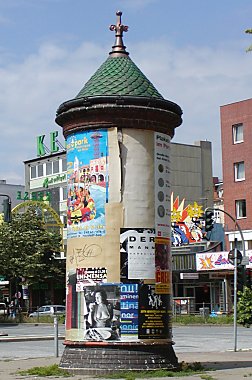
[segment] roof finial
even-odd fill
[[[108,54],[116,56],[126,55],[130,54],[125,50],[126,46],[123,45],[123,41],[122,36],[123,38],[123,32],[127,32],[128,30],[128,26],[122,25],[121,22],[121,17],[122,13],[121,11],[117,11],[116,13],[117,17],[117,21],[116,25],[110,25],[110,29],[111,31],[115,31],[115,37],[116,37],[114,46],[112,47],[112,51]]]

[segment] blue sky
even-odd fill
[[[252,42],[252,35],[245,34],[245,30],[252,27],[252,0],[175,0],[30,0],[0,0],[0,27],[1,31],[0,46],[0,127],[1,131],[0,148],[0,179],[6,179],[8,183],[24,184],[24,172],[23,161],[36,157],[36,136],[55,130],[62,131],[55,122],[56,111],[60,104],[67,100],[74,98],[90,77],[105,60],[114,42],[114,33],[109,30],[109,25],[116,22],[115,12],[120,9],[123,13],[122,20],[124,24],[129,26],[129,31],[124,34],[124,41],[131,58],[165,98],[179,104],[183,111],[183,123],[176,131],[173,142],[192,144],[196,141],[208,139],[213,145],[213,174],[221,178],[220,106],[252,97],[252,53],[246,53],[246,49]]]

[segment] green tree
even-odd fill
[[[37,208],[31,206],[23,213],[13,213],[11,223],[4,223],[0,224],[0,274],[5,276],[11,280],[23,277],[28,285],[40,282],[50,278],[58,279],[62,279],[65,274],[65,265],[59,260],[54,259],[54,253],[60,252],[61,248],[61,234],[47,229],[42,217]]]
[[[239,323],[246,327],[250,327],[252,323],[252,289],[248,287],[244,287],[243,291],[238,292],[239,300],[237,306],[237,319],[238,323]]]
[[[245,32],[245,33],[252,34],[252,29],[247,29]],[[246,50],[247,52],[252,51],[252,45],[250,45]]]

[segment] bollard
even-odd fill
[[[57,316],[54,316],[54,341],[55,353],[55,357],[58,357],[59,356],[58,343],[58,321]]]

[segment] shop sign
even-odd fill
[[[48,188],[50,184],[51,185],[56,184],[56,183],[63,182],[67,180],[66,175],[67,174],[63,174],[61,175],[60,174],[50,177],[48,177],[43,180],[43,185],[41,185],[45,188]]]
[[[44,144],[45,135],[43,135],[37,136],[37,156],[40,157],[45,156],[49,149],[51,155],[52,154],[55,153],[59,151],[59,147],[58,145],[59,143],[57,139],[58,133],[58,131],[52,131],[54,132],[50,132],[50,149],[46,147],[45,142]]]
[[[234,268],[229,259],[229,252],[226,251],[222,252],[217,252],[197,253],[196,256],[196,267],[197,271],[202,271],[223,270],[233,270]],[[251,251],[246,251],[246,255],[249,260],[249,264],[245,266],[247,267],[245,268],[252,268],[252,251],[250,250]]]
[[[199,279],[199,273],[180,273],[180,279]]]
[[[50,201],[51,199],[51,194],[48,192],[30,192],[32,193],[26,192],[22,193],[22,191],[18,191],[17,194],[17,198],[15,199],[19,200],[28,201],[28,200],[39,201]]]

